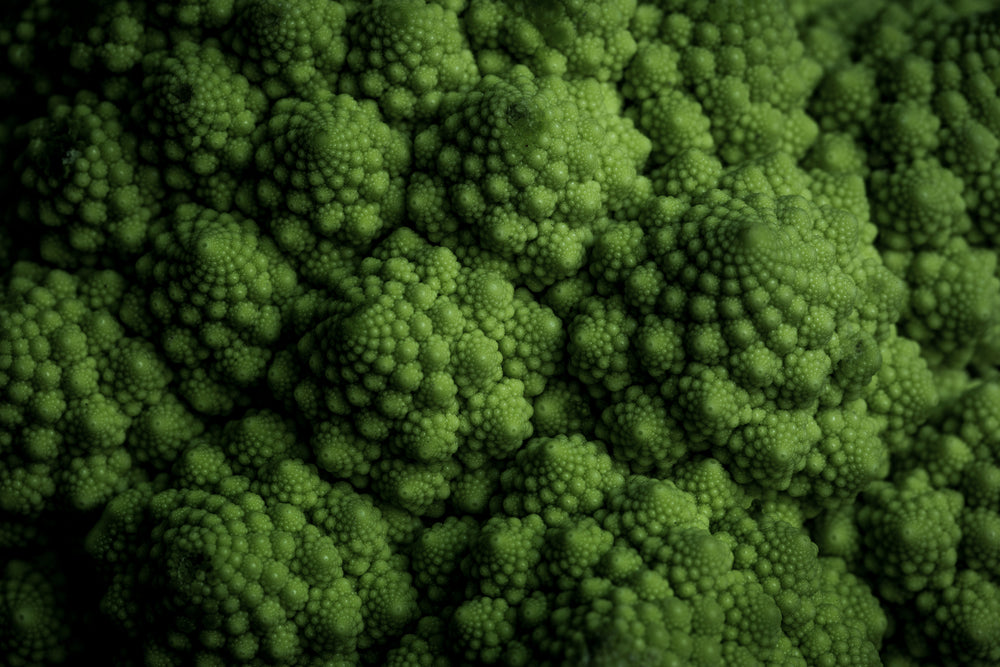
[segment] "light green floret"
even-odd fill
[[[445,645],[446,636],[443,629],[443,623],[439,617],[431,616],[424,616],[419,623],[419,629],[424,631],[417,634],[413,633],[405,635],[400,642],[386,653],[383,663],[386,667],[446,667],[450,662]]]
[[[896,605],[895,612],[906,619],[907,629],[901,638],[904,651],[915,656],[933,655],[943,665],[988,664],[996,658],[994,610],[998,601],[995,579],[999,565],[997,557],[1000,516],[996,511],[1000,496],[1000,479],[996,443],[1000,441],[1000,391],[995,381],[972,380],[964,374],[964,380],[942,390],[942,403],[926,425],[909,441],[907,451],[894,452],[894,465],[902,469],[891,485],[883,482],[866,491],[856,524],[864,550],[860,555],[866,570],[879,578],[881,597]]]
[[[951,490],[937,490],[930,486],[927,474],[917,470],[900,479],[898,485],[878,481],[862,495],[864,504],[858,513],[857,519],[865,549],[863,557],[866,569],[879,574],[879,593],[881,597],[898,604],[913,598],[922,591],[939,591],[953,584],[961,534],[959,518],[963,503],[961,495]]]
[[[962,195],[976,228],[976,243],[996,243],[1000,229],[1000,210],[997,203],[997,175],[1000,170],[997,149],[1000,144],[1000,129],[995,120],[1000,108],[997,93],[995,52],[1000,43],[1000,18],[995,10],[957,20],[936,44],[935,63],[938,74],[935,78],[937,88],[934,101],[942,120],[941,142],[939,152],[941,160],[961,178],[965,186]]]
[[[35,665],[55,665],[64,663],[71,652],[70,646],[72,627],[65,591],[66,580],[62,574],[53,571],[52,563],[42,559],[35,559],[36,563],[17,559],[7,561],[0,577],[0,649],[10,667],[31,667]]]
[[[293,92],[334,90],[338,74],[346,58],[348,48],[346,36],[346,11],[341,3],[328,0],[238,0],[238,11],[233,47],[242,57],[242,73],[251,81],[258,84],[270,99],[281,99]]]
[[[837,407],[819,411],[815,418],[821,432],[820,439],[807,455],[805,465],[792,481],[790,493],[795,496],[811,496],[818,505],[828,505],[850,500],[872,480],[885,478],[889,471],[889,451],[884,441],[885,425],[862,400],[854,400]],[[900,398],[900,412],[905,411],[907,401],[914,392],[904,390]],[[913,416],[913,422],[919,422],[919,417]]]
[[[559,0],[555,2],[537,3],[524,0],[473,0],[462,17],[481,70],[487,74],[501,74],[516,65],[525,65],[538,75],[561,75],[571,78],[593,78],[600,81],[618,81],[637,48],[628,24],[637,7],[636,0],[604,0],[600,2],[585,2],[581,0]]]
[[[478,581],[478,587],[483,595],[505,599],[510,604],[518,604],[539,587],[541,573],[538,568],[546,527],[543,519],[536,514],[530,514],[522,518],[501,516],[493,516],[483,523],[467,564],[471,576]]]
[[[542,437],[550,437],[568,433],[584,433],[591,432],[595,420],[584,387],[565,378],[553,378],[546,384],[546,388],[534,398],[532,421],[535,435]]]
[[[83,35],[76,35],[69,61],[73,67],[83,70],[94,70],[99,62],[111,73],[122,74],[139,64],[150,49],[162,44],[163,34],[148,24],[148,5],[119,1],[108,3],[103,3],[95,18],[93,27]],[[222,4],[231,1],[221,0]]]
[[[941,422],[943,432],[960,436],[969,445],[978,462],[1000,464],[999,446],[1000,442],[1000,383],[995,378],[987,381],[974,382],[966,387]]]
[[[575,522],[568,522],[547,531],[543,551],[548,577],[553,580],[558,588],[565,590],[572,590],[577,586],[579,581],[592,577],[602,570],[605,559],[615,543],[616,536],[601,527],[593,517],[586,516]]]
[[[961,236],[952,236],[943,247],[912,252],[884,252],[886,265],[909,285],[909,298],[900,331],[922,344],[922,354],[932,367],[959,367],[969,362],[981,340],[995,327],[1000,317],[1000,279],[996,277],[997,254],[989,249],[971,246]]]
[[[658,28],[662,17],[661,10],[651,4],[643,5],[643,17],[636,17],[633,28],[647,17],[651,18],[648,26],[650,34],[641,36],[646,38],[640,41],[635,55],[625,71],[622,86],[623,95],[629,99],[646,100],[670,89],[675,88],[683,82],[684,76],[680,66],[681,53],[671,44],[650,39]]]
[[[337,420],[320,422],[313,430],[309,443],[316,456],[316,462],[319,467],[331,473],[336,477],[350,480],[363,488],[367,483],[372,464],[380,458],[381,446],[379,442],[360,435],[350,423]],[[443,440],[447,439],[447,433],[442,433],[439,437]]]
[[[625,661],[636,664],[711,664],[712,659],[719,660],[718,646],[690,635],[697,631],[689,607],[675,597],[662,578],[648,575],[617,587],[606,579],[594,578],[587,580],[586,585],[561,597],[546,623],[531,636],[547,659],[544,665],[558,665],[566,661],[578,663],[613,664]]]
[[[150,3],[158,16],[164,19],[176,21],[180,25],[187,27],[217,28],[225,26],[232,19],[235,9],[240,5],[240,0],[181,0],[166,2],[161,1]]]
[[[382,113],[392,122],[405,125],[435,116],[440,106],[475,85],[479,75],[474,56],[467,43],[457,14],[438,3],[421,0],[380,0],[365,5],[358,13],[352,16],[350,26],[351,46],[346,63],[348,71],[341,76],[338,89],[355,97],[367,97],[377,100]]]
[[[931,637],[944,658],[941,662],[949,667],[971,664],[989,665],[1000,659],[1000,588],[994,579],[971,570],[965,570],[957,576],[954,584],[932,598],[928,597],[920,607],[923,620],[921,630],[926,636]]]
[[[689,363],[717,364],[727,357],[735,377],[743,386],[763,392],[766,397],[789,406],[804,405],[819,397],[836,364],[861,334],[850,325],[857,308],[855,283],[847,273],[833,238],[852,245],[858,242],[856,221],[849,217],[829,219],[805,200],[792,197],[775,200],[757,195],[735,200],[717,190],[703,199],[684,216],[678,227],[662,229],[663,247],[657,254],[668,286],[660,300],[664,314],[688,323],[684,337],[690,350]],[[834,235],[827,229],[830,222],[841,226],[842,232]]]
[[[722,522],[725,537],[735,555],[733,567],[753,575],[775,606],[782,630],[807,664],[852,665],[880,665],[878,650],[885,622],[876,599],[859,583],[843,576],[843,564],[835,558],[818,558],[817,548],[795,518],[781,515],[781,509],[771,505],[752,518],[737,510]],[[876,624],[872,628],[865,621]]]
[[[653,170],[650,175],[655,193],[686,199],[717,186],[723,171],[722,161],[712,152],[697,148],[687,148],[672,156],[660,167]]]
[[[376,485],[390,492],[395,504],[424,513],[448,496],[445,484],[459,472],[451,464],[453,456],[476,469],[491,459],[509,457],[532,432],[530,399],[543,392],[561,354],[563,331],[558,318],[496,272],[463,267],[449,249],[431,245],[411,231],[401,229],[385,240],[361,265],[357,277],[345,286],[345,300],[333,302],[332,313],[303,335],[294,353],[280,356],[270,373],[271,385],[278,395],[322,423],[312,438],[322,466],[330,472],[365,483],[359,475],[372,469]],[[403,459],[377,468],[369,468],[379,453]],[[309,371],[297,370],[296,357]],[[305,377],[291,377],[305,371]]]
[[[939,248],[947,244],[950,237],[968,231],[970,224],[962,194],[963,183],[953,172],[941,166],[934,158],[917,161],[891,172],[880,170],[873,173],[870,180],[873,197],[873,220],[880,228],[880,241],[885,247],[897,250],[926,247]]]
[[[869,412],[886,420],[881,436],[893,454],[906,453],[912,445],[912,438],[933,408],[937,406],[939,398],[934,376],[928,367],[920,345],[908,338],[895,335],[879,347],[881,365],[873,381],[864,391],[864,396]]]
[[[688,445],[684,431],[671,414],[667,404],[660,394],[634,384],[624,391],[620,399],[603,411],[595,433],[609,444],[616,460],[627,463],[632,473],[664,476],[687,453]]]
[[[53,102],[50,115],[23,125],[17,132],[27,144],[18,164],[21,185],[28,191],[18,206],[18,214],[24,224],[53,228],[57,232],[42,244],[44,258],[66,268],[94,263],[106,251],[131,254],[141,251],[147,238],[151,219],[157,214],[162,193],[157,170],[140,164],[137,138],[130,132],[128,123],[116,106],[92,93],[82,91],[72,100],[58,99]]]
[[[764,0],[751,2],[676,2],[643,4],[636,24],[639,34],[637,53],[625,70],[625,96],[640,103],[633,109],[638,125],[649,132],[654,144],[668,152],[691,148],[714,149],[725,164],[734,164],[778,150],[800,157],[817,136],[817,125],[804,111],[805,104],[823,71],[805,51],[793,18],[783,3]]]
[[[290,458],[303,459],[308,451],[300,440],[294,423],[269,410],[251,410],[239,420],[227,422],[220,432],[221,445],[233,467],[241,473],[251,473],[270,463]]]
[[[961,557],[970,570],[974,570],[994,579],[1000,574],[1000,513],[994,508],[978,507],[964,510],[961,518],[962,540],[960,547]]]
[[[697,503],[693,495],[678,488],[673,482],[639,475],[629,475],[619,492],[610,494],[604,509],[599,510],[594,515],[605,529],[626,539],[637,548],[648,538],[663,537],[679,527],[693,527],[707,529],[709,524],[708,512]]]
[[[711,133],[711,121],[698,101],[678,89],[668,89],[654,97],[644,100],[636,111],[638,128],[651,138],[653,145],[652,159],[655,163],[665,164],[683,152],[694,149],[715,153],[715,142]]]
[[[486,76],[463,99],[457,112],[416,136],[414,143],[416,174],[412,176],[407,194],[408,213],[417,228],[433,242],[449,244],[463,258],[474,255],[467,248],[477,246],[490,253],[531,289],[537,289],[577,272],[583,265],[596,228],[607,216],[635,212],[650,186],[637,172],[649,151],[649,142],[619,112],[620,102],[615,91],[592,80],[568,81],[555,77],[537,77],[521,66],[502,76]]]
[[[324,401],[328,406],[353,405],[360,409],[354,421],[362,436],[373,439],[385,438],[396,423],[399,427],[418,428],[424,423],[440,435],[445,435],[431,423],[406,418],[416,410],[431,415],[451,415],[451,437],[428,442],[434,445],[424,450],[418,445],[425,440],[412,432],[412,448],[400,442],[399,447],[418,462],[447,459],[458,447],[458,386],[447,370],[452,366],[453,340],[465,332],[466,322],[458,306],[446,297],[452,293],[460,268],[450,251],[433,252],[429,246],[423,254],[384,262],[371,258],[364,262],[356,302],[347,310],[320,324],[317,330],[306,335],[299,347],[329,397]],[[483,363],[493,362],[495,371],[475,380],[487,383],[499,379],[499,353],[494,344],[493,357],[484,357]],[[432,279],[429,285],[420,280],[425,277]],[[481,338],[488,346],[488,339],[480,333]]]
[[[279,246],[292,253],[299,250],[311,251],[320,239],[328,238],[351,247],[366,247],[381,234],[397,225],[403,213],[403,175],[409,168],[409,145],[405,136],[383,123],[374,102],[356,100],[346,95],[336,95],[316,102],[287,98],[275,104],[268,121],[254,135],[256,166],[264,178],[255,186],[258,206],[277,218],[282,226],[275,232]]]
[[[519,451],[511,466],[501,473],[501,485],[505,494],[494,499],[495,510],[501,509],[510,516],[524,516],[530,514],[540,514],[549,526],[572,524],[572,518],[581,515],[589,515],[601,508],[612,494],[618,493],[625,480],[620,465],[613,463],[601,442],[585,440],[581,434],[530,439]]]
[[[268,237],[262,236],[254,222],[243,217],[187,204],[178,208],[172,218],[159,222],[153,235],[153,250],[139,259],[136,266],[140,284],[130,294],[126,322],[149,336],[159,338],[169,360],[191,372],[206,368],[211,376],[226,384],[246,387],[261,378],[272,355],[268,347],[280,337],[283,325],[282,309],[296,288],[297,278],[293,270]]]
[[[384,459],[372,468],[371,487],[381,500],[393,508],[397,508],[417,517],[423,516],[440,517],[445,513],[445,500],[450,497],[452,480],[460,471],[460,465],[454,460],[426,463],[415,463],[400,459]]]
[[[861,445],[854,451],[838,451],[841,437],[824,440],[816,420],[816,410],[859,397],[880,367],[879,346],[897,317],[900,285],[873,253],[862,252],[867,231],[851,214],[818,206],[800,197],[771,197],[753,193],[734,197],[722,191],[710,191],[689,205],[665,198],[651,199],[641,218],[652,263],[638,266],[625,281],[626,294],[645,317],[638,334],[629,341],[628,330],[611,327],[617,318],[629,323],[629,309],[614,319],[595,302],[577,315],[570,327],[570,370],[585,379],[601,368],[615,369],[620,355],[626,374],[594,376],[623,379],[609,388],[616,392],[647,374],[658,380],[665,399],[676,397],[670,417],[683,427],[688,447],[710,447],[740,480],[790,490],[797,496],[817,493],[817,500],[851,496],[869,480],[885,474],[881,424],[859,413]],[[784,179],[809,178],[775,158],[726,176],[735,192],[795,189]],[[633,348],[644,364],[632,369],[626,363]],[[618,355],[611,346],[620,338],[624,347]],[[632,285],[649,285],[637,292]]]
[[[142,486],[115,499],[87,540],[89,550],[119,583],[132,582],[128,587],[113,585],[106,592],[101,606],[150,652],[160,655],[165,664],[180,665],[192,660],[250,662],[263,659],[273,664],[299,664],[308,659],[349,659],[357,650],[398,632],[417,612],[414,592],[386,543],[386,523],[368,498],[341,486],[329,486],[308,466],[286,458],[255,471],[256,481],[223,473],[197,483],[191,475],[182,474],[178,487],[156,493]],[[215,461],[214,469],[226,468],[224,456],[207,448],[203,456]],[[156,593],[150,600],[136,597],[140,579],[144,590]],[[185,639],[188,627],[201,627],[196,639]],[[129,615],[141,601],[148,613]],[[185,462],[178,471],[193,464]]]
[[[914,100],[904,99],[894,103],[882,105],[876,119],[874,133],[880,149],[890,163],[901,164],[928,158],[939,146],[940,119],[926,103]]]
[[[99,506],[128,483],[133,459],[125,446],[133,421],[141,422],[145,411],[167,400],[172,374],[157,353],[143,341],[129,337],[114,315],[125,288],[123,277],[109,271],[71,274],[21,262],[11,270],[0,312],[0,419],[3,425],[0,443],[5,464],[0,475],[0,505],[5,511],[35,516],[56,500],[82,510]]]
[[[609,223],[596,237],[590,254],[589,269],[599,291],[613,293],[616,289],[616,284],[621,281],[646,259],[647,251],[644,241],[644,232],[641,225],[631,221]]]
[[[460,599],[464,592],[456,589],[452,584],[463,558],[471,548],[480,530],[479,524],[470,517],[461,517],[451,516],[423,530],[412,546],[410,553],[416,584],[428,596],[421,604],[426,607],[428,601],[433,604],[439,604],[446,600]]]
[[[143,66],[145,77],[143,81],[144,105],[139,116],[154,138],[143,143],[143,155],[152,161],[162,156],[168,160],[185,164],[198,178],[222,170],[238,170],[251,162],[254,153],[251,135],[261,121],[266,108],[266,99],[260,89],[251,86],[245,77],[235,71],[236,62],[215,48],[184,41],[172,50],[156,52],[146,57]],[[168,171],[167,180],[171,185],[191,179]]]
[[[512,317],[504,325],[504,336],[499,341],[499,346],[504,358],[504,374],[508,377],[521,381],[524,385],[525,394],[533,397],[542,393],[550,379],[556,376],[563,357],[565,335],[562,322],[549,308],[540,304],[530,292],[523,288],[517,288],[514,293]]]
[[[591,395],[600,395],[606,392],[619,392],[631,384],[635,364],[628,354],[631,337],[637,327],[635,320],[629,315],[620,298],[614,297],[607,299],[592,297],[582,303],[578,313],[569,324],[567,352],[569,356],[569,371],[584,383]]]
[[[456,640],[458,649],[465,660],[479,664],[490,664],[498,661],[515,635],[516,609],[511,607],[505,599],[480,596],[465,601],[455,611],[450,624],[450,630]]]
[[[971,243],[984,245],[996,236],[998,225],[996,186],[998,137],[995,50],[1000,41],[996,11],[987,6],[935,3],[912,5],[890,3],[885,9],[872,12],[861,34],[866,43],[853,58],[843,57],[832,63],[809,108],[823,129],[846,132],[869,148],[866,163],[873,169],[868,189],[873,195],[874,220],[887,232],[879,243],[894,249],[924,244],[942,247],[951,235],[965,235]]]
[[[704,458],[685,462],[675,468],[673,472],[675,483],[680,489],[689,493],[693,496],[700,507],[708,513],[713,524],[725,516],[731,508],[749,509],[751,499],[742,486],[735,483],[724,467],[715,458]]]
[[[132,422],[127,441],[130,452],[137,462],[154,466],[158,469],[166,468],[182,451],[204,431],[205,424],[178,395],[171,393],[164,396],[162,401],[143,410]]]
[[[669,318],[663,318],[651,313],[644,318],[635,335],[636,355],[645,372],[658,381],[679,373],[683,368],[685,355],[681,336],[683,329],[681,324]],[[648,299],[644,296],[641,302],[642,307],[651,307],[663,286],[659,282],[658,269],[650,263],[643,268],[647,269],[640,278],[638,270],[632,274],[627,290],[641,281],[643,288],[653,286]]]
[[[876,84],[876,72],[870,67],[857,63],[850,63],[828,72],[817,88],[816,94],[810,102],[809,110],[825,132],[835,131],[842,132],[851,137],[860,137],[871,123],[871,116],[878,100],[878,90]]]
[[[964,495],[966,511],[984,509],[995,515],[1000,497],[1000,458],[997,454],[1000,441],[1000,384],[992,380],[969,383],[954,401],[947,405],[947,412],[941,415],[935,428],[925,428],[919,435],[923,441],[918,443],[921,464],[926,468],[936,486],[956,489]]]

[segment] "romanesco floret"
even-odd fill
[[[599,81],[618,80],[635,51],[637,43],[629,30],[629,22],[637,8],[636,0],[615,0],[599,3],[587,3],[580,0],[560,0],[548,3],[533,3],[525,1],[472,0],[465,14],[466,27],[481,70],[485,73],[498,74],[517,64],[526,65],[536,72],[576,78],[593,78]]]
[[[155,632],[154,649],[173,665],[191,659],[217,658],[246,662],[257,656],[279,664],[293,664],[305,651],[348,656],[362,643],[374,641],[415,612],[408,576],[397,570],[383,535],[369,534],[363,547],[356,542],[361,525],[339,533],[329,522],[329,511],[336,505],[359,503],[351,514],[361,520],[363,512],[378,512],[363,497],[321,481],[313,469],[288,461],[263,467],[259,483],[243,477],[222,476],[186,487],[138,497],[107,518],[88,539],[91,551],[120,576],[143,581],[143,589],[161,596],[148,617],[155,627],[135,618],[125,625],[128,632]],[[143,602],[137,590],[110,589],[101,604],[115,617]],[[198,642],[187,642],[180,639],[192,623],[203,629]],[[134,556],[128,564],[118,563],[117,552],[129,548]],[[382,583],[365,582],[366,576]]]
[[[347,16],[345,8],[341,2],[315,0],[239,0],[236,29],[231,36],[234,50],[242,56],[241,69],[248,79],[258,84],[268,97],[279,100],[294,90],[304,91],[327,90],[336,83],[337,75],[346,58],[348,46],[344,34]]]
[[[338,82],[339,89],[354,96],[376,99],[384,115],[393,122],[406,124],[416,119],[435,118],[440,107],[450,108],[457,96],[472,88],[480,77],[473,52],[469,49],[457,13],[441,3],[424,0],[380,1],[369,3],[351,18],[350,33],[352,47],[347,56],[347,70]]]
[[[73,274],[21,262],[11,270],[0,316],[0,372],[3,378],[2,403],[4,466],[0,474],[0,494],[4,511],[33,515],[43,510],[53,497],[81,509],[97,507],[126,486],[132,457],[126,444],[131,424],[147,410],[167,399],[172,374],[158,353],[143,340],[129,337],[108,309],[115,309],[126,287],[120,275],[105,270]]]
[[[344,94],[314,101],[285,98],[274,105],[267,123],[258,125],[254,142],[257,147],[254,163],[264,178],[255,186],[258,205],[282,223],[276,237],[286,251],[307,251],[317,237],[330,237],[352,246],[367,246],[386,229],[391,229],[402,215],[403,183],[401,176],[408,168],[410,148],[406,138],[383,123],[373,103],[355,100]]]
[[[858,511],[858,521],[865,547],[867,568],[880,574],[880,594],[892,602],[902,602],[905,598],[925,589],[941,589],[952,583],[961,531],[958,519],[962,506],[962,497],[950,490],[941,491],[931,488],[926,475],[918,471],[904,479],[899,488],[881,483],[866,491],[865,505]]]
[[[138,161],[138,142],[118,106],[84,90],[71,100],[56,100],[48,116],[23,125],[18,132],[27,144],[19,160],[20,183],[27,190],[19,207],[19,216],[25,224],[47,226],[61,231],[47,242],[46,254],[82,264],[90,264],[93,258],[107,251],[129,253],[140,251],[146,241],[151,221],[160,211],[162,192],[159,172]]]
[[[1000,12],[987,0],[371,0],[19,0],[0,11],[0,191],[0,461],[0,652],[11,665],[75,664],[316,667],[585,664],[983,667],[1000,663],[1000,190]]]
[[[66,645],[71,639],[71,615],[67,605],[65,577],[54,573],[54,563],[31,563],[21,560],[11,560],[6,563],[0,583],[0,616],[3,620],[0,636],[0,647],[11,667],[28,667],[32,665],[63,663],[71,653]]]
[[[525,516],[531,514],[541,514],[548,525],[557,525],[578,514],[590,514],[602,507],[610,495],[619,492],[624,480],[623,475],[599,442],[587,441],[580,435],[532,439],[519,451],[512,466],[501,474],[501,482],[505,495],[502,499],[503,511],[514,516]]]
[[[147,75],[143,82],[148,108],[140,111],[153,138],[143,144],[142,149],[165,159],[184,163],[196,176],[203,177],[223,167],[238,170],[250,163],[253,156],[253,145],[249,136],[262,119],[266,103],[261,91],[251,86],[245,77],[234,71],[235,61],[216,49],[209,47],[200,48],[191,42],[182,42],[174,50],[151,53],[144,65]],[[168,179],[179,178],[170,173]]]
[[[418,230],[433,242],[448,245],[464,256],[466,242],[456,248],[455,243],[471,235],[469,242],[495,254],[532,287],[546,285],[577,272],[583,265],[596,226],[606,211],[628,210],[646,188],[636,171],[649,152],[649,142],[616,112],[621,104],[614,91],[591,80],[569,82],[554,76],[540,77],[521,66],[503,76],[487,75],[461,101],[459,110],[417,135],[414,141],[415,174],[407,191],[408,209]],[[613,151],[599,145],[610,139],[617,146]]]
[[[142,283],[130,295],[134,308],[128,323],[155,336],[158,331],[169,360],[191,370],[207,365],[214,377],[227,384],[246,386],[263,377],[270,357],[268,346],[278,340],[282,331],[282,308],[296,288],[297,276],[271,240],[261,236],[255,222],[244,217],[187,204],[177,208],[173,216],[151,230],[151,251],[137,260],[136,271]]]

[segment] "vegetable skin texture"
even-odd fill
[[[0,43],[9,61],[0,80],[0,408],[0,648],[11,665],[73,664],[86,655],[109,664],[157,666],[572,665],[992,665],[1000,663],[1000,278],[999,262],[1000,13],[983,1],[379,0],[21,0],[0,12]]]

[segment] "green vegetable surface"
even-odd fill
[[[1000,665],[1000,12],[987,0],[13,0],[0,11],[0,661],[12,667],[91,663],[151,667],[445,667],[449,665],[837,666]]]

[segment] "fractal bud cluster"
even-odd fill
[[[15,0],[0,9],[0,663],[16,667],[93,663],[147,667],[739,666],[1000,665],[1000,14],[989,0]]]

